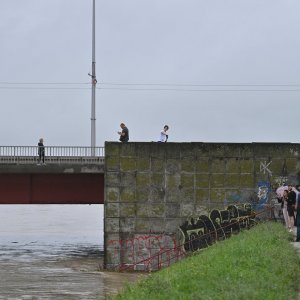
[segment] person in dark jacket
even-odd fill
[[[123,123],[121,123],[120,126],[122,130],[121,133],[119,130],[118,134],[120,135],[120,139],[118,139],[122,142],[128,142],[129,140],[129,131],[125,124]]]
[[[289,220],[289,231],[292,232],[295,224],[295,218],[294,213],[296,201],[296,194],[294,190],[292,185],[288,185],[288,194],[287,205],[287,209]]]
[[[296,219],[295,224],[297,229],[296,234],[296,238],[295,242],[300,242],[300,194],[299,192],[297,199],[296,206]],[[299,187],[298,185],[297,189],[300,193],[300,186]]]
[[[43,142],[43,138],[40,138],[38,144],[38,152],[39,158],[38,165],[42,164],[41,163],[41,160],[44,165],[45,163],[45,148]]]

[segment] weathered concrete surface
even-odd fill
[[[110,142],[106,142],[105,149],[105,234],[106,261],[107,267],[114,266],[118,264],[128,264],[136,262],[137,249],[142,245],[134,243],[143,237],[147,239],[152,235],[167,237],[173,241],[173,245],[180,242],[177,235],[179,226],[190,217],[196,217],[208,210],[214,208],[222,209],[229,204],[252,203],[256,209],[263,209],[272,197],[274,188],[288,182],[299,184],[300,162],[299,158],[300,150],[300,144],[280,143],[232,143],[129,143],[125,144]],[[124,241],[135,245],[126,252],[124,248]],[[164,247],[160,244],[160,250]]]
[[[71,174],[76,174],[93,173],[104,174],[104,164],[73,164],[67,163],[69,164],[57,164],[54,163],[50,164],[43,165],[31,164],[0,164],[0,174]]]

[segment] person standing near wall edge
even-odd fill
[[[40,138],[38,144],[38,154],[39,158],[38,165],[42,164],[41,163],[42,160],[43,164],[45,164],[45,148],[43,142],[43,138]]]
[[[296,230],[296,238],[295,242],[300,242],[300,194],[299,192],[297,199],[296,206],[296,220],[295,224],[297,229]],[[297,190],[300,192],[300,186],[297,186]]]
[[[127,127],[126,127],[124,123],[121,123],[120,126],[122,130],[121,133],[119,130],[118,134],[120,135],[120,139],[118,139],[122,142],[128,142],[129,140],[129,131]]]
[[[288,195],[287,204],[287,208],[289,223],[289,231],[292,232],[295,224],[295,219],[294,212],[296,201],[296,194],[294,190],[293,189],[293,185],[289,184],[288,185]]]
[[[167,125],[166,124],[160,134],[158,142],[167,142],[168,138],[167,130],[169,129],[169,126]]]

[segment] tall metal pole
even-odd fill
[[[96,96],[96,86],[97,82],[96,77],[96,71],[95,64],[96,66],[95,55],[95,0],[93,0],[93,10],[92,31],[92,69],[91,80],[92,78],[91,85],[92,89],[91,108],[91,138],[92,156],[95,156],[96,138],[96,114],[95,110],[96,106],[95,100]]]

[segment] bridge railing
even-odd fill
[[[79,164],[87,164],[104,163],[104,147],[95,147],[73,146],[45,146],[45,163],[58,164],[62,163]],[[38,146],[0,146],[0,164],[27,164],[38,163]]]

